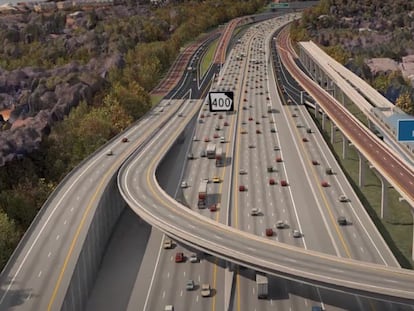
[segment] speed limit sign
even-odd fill
[[[232,92],[209,92],[209,104],[210,112],[229,111],[234,111],[234,107],[233,103],[234,93]]]

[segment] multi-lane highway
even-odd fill
[[[155,244],[153,268],[154,273],[146,273],[148,290],[135,289],[128,309],[163,310],[166,305],[174,305],[177,310],[222,310],[229,306],[234,310],[269,310],[273,308],[301,310],[320,304],[331,309],[390,310],[409,307],[384,302],[383,299],[414,298],[413,272],[401,269],[369,218],[303,106],[289,105],[280,97],[270,58],[269,43],[275,30],[288,22],[289,18],[279,18],[250,27],[234,46],[212,90],[235,91],[235,113],[209,113],[203,100],[165,101],[126,132],[127,142],[121,142],[120,137],[82,163],[55,192],[16,252],[14,259],[2,275],[0,310],[54,310],[60,308],[82,245],[92,215],[106,186],[124,161],[118,177],[121,194],[136,213],[151,224],[174,237],[173,249],[163,249],[165,238]],[[160,187],[156,172],[159,164],[164,158],[178,137],[185,142],[179,154],[193,155],[177,178],[177,184],[186,183],[176,194],[180,205]],[[254,279],[256,269],[270,274],[270,299],[258,301]],[[227,157],[222,167],[216,167],[215,160],[201,156],[210,140],[223,148]],[[208,178],[207,209],[197,208],[199,183]],[[293,75],[299,74],[289,61],[286,45],[278,51]],[[207,282],[213,288],[210,297],[201,297],[200,285]],[[184,78],[181,93],[188,95],[185,89],[195,85]],[[176,252],[183,252],[187,260],[176,264]],[[247,270],[228,265],[223,259],[251,268]],[[195,289],[186,291],[187,280],[195,281]],[[347,226],[339,226],[338,216],[346,217]],[[326,176],[326,167],[332,168],[335,174]],[[276,228],[277,221],[283,221],[285,229]],[[218,203],[218,209],[212,212],[208,207]],[[293,237],[293,229],[299,230],[299,237]],[[343,203],[338,200],[342,194],[347,198]],[[325,96],[317,93],[316,98],[326,100]],[[253,215],[253,208],[258,208],[258,215]],[[374,301],[363,296],[381,298]],[[270,228],[274,235],[265,236]],[[194,253],[198,260],[189,260]],[[325,180],[330,187],[321,186]],[[248,191],[239,191],[242,185]],[[343,294],[343,289],[353,294]],[[296,278],[300,283],[289,281]]]
[[[212,253],[230,258],[236,262],[240,262],[248,266],[259,267],[262,265],[256,265],[256,261],[261,261],[268,256],[272,256],[277,254],[269,254],[263,250],[263,256],[258,256],[258,245],[265,244],[267,248],[274,243],[268,244],[262,240],[258,240],[249,235],[223,227],[217,224],[214,224],[204,218],[204,220],[186,209],[180,210],[179,206],[171,207],[174,203],[171,199],[162,196],[159,191],[156,184],[152,182],[151,173],[157,162],[157,158],[153,155],[148,158],[148,163],[144,165],[147,169],[145,174],[139,173],[135,173],[141,176],[146,175],[146,180],[143,180],[140,189],[147,188],[147,194],[143,197],[151,197],[149,201],[142,200],[138,195],[133,193],[133,189],[128,188],[129,181],[127,180],[135,174],[126,172],[136,172],[137,170],[134,166],[134,162],[128,163],[128,165],[124,167],[120,183],[122,191],[128,202],[138,213],[153,224],[160,227],[180,240],[183,240],[200,247],[208,249]],[[333,231],[336,238],[329,237],[332,240],[338,239],[332,244],[338,244],[340,250],[338,255],[343,257],[356,258],[369,257],[368,261],[379,262],[386,265],[396,265],[395,261],[389,253],[389,251],[379,237],[378,242],[374,242],[372,236],[378,236],[375,229],[371,232],[367,232],[373,228],[367,229],[363,224],[366,220],[361,221],[357,218],[362,217],[368,218],[361,212],[362,216],[358,216],[356,211],[351,212],[351,218],[349,221],[353,223],[352,227],[357,231],[348,233],[349,237],[347,239],[351,240],[355,238],[357,234],[361,236],[366,236],[365,242],[364,246],[354,246],[353,249],[348,248],[347,243],[344,239],[344,234],[338,233],[339,229],[336,223],[336,219],[333,215],[339,212],[334,212],[328,210],[320,213],[323,215],[328,215],[327,217],[330,223],[331,229],[326,229]],[[347,266],[351,265],[354,268],[360,265],[360,268],[369,272],[372,266],[345,260],[335,259],[331,257],[318,255],[318,263],[313,268],[313,272],[325,264],[329,263],[323,260],[329,258],[330,263],[331,260],[341,262],[341,268],[334,268],[341,275],[339,278],[344,277],[354,283],[360,273],[352,269],[353,271],[348,270]],[[336,205],[338,204],[338,192],[331,191],[329,196],[331,201]],[[367,290],[372,290],[372,285],[375,285],[375,291],[381,291],[382,284],[378,284],[378,281],[375,282],[366,287],[362,286]],[[392,271],[396,272],[401,270],[381,268],[377,265],[374,270]],[[278,257],[279,260],[271,260],[268,267],[277,262],[282,262],[286,256],[282,256],[282,258]],[[240,245],[238,241],[237,235],[244,237],[244,245]],[[321,244],[325,245],[325,243],[320,243],[320,240],[316,239],[314,245],[319,248]],[[383,292],[388,294],[392,293],[395,288],[388,288]],[[313,168],[309,170],[315,174],[322,174],[320,169],[319,171]],[[292,179],[289,176],[289,187],[286,189],[293,189]],[[241,256],[234,258],[234,252],[238,254],[249,255],[244,258]],[[314,228],[314,231],[319,231],[319,225],[316,230],[315,229],[316,226],[310,222],[309,226]],[[298,124],[296,124],[290,119],[292,129]],[[310,203],[307,201],[300,205],[306,207]],[[156,210],[147,210],[152,206],[157,206]],[[297,179],[303,179],[303,174],[298,174]],[[318,276],[311,276],[317,279],[322,277],[323,272]],[[323,191],[320,186],[315,187],[319,192]],[[302,212],[306,215],[311,214],[304,209]],[[321,201],[328,201],[326,197],[322,193],[323,200]],[[305,276],[306,273],[295,273],[300,276]],[[253,189],[259,188],[257,189],[263,188],[263,180],[262,182],[262,186],[257,187],[253,187]],[[300,193],[303,190],[301,186],[296,192]],[[325,202],[325,208],[329,208],[330,204]],[[298,165],[298,161],[291,161],[294,162],[292,166]],[[356,198],[352,197],[351,201],[357,202]],[[281,245],[277,244],[281,249],[287,249]],[[160,205],[166,207],[167,210],[160,208]],[[285,114],[283,118],[289,120],[289,118]],[[307,158],[308,165],[310,166],[311,161]],[[193,226],[189,228],[197,229],[195,232],[187,227]],[[226,208],[222,201],[221,208]],[[365,252],[365,246],[368,254],[360,254]],[[297,262],[297,259],[292,259],[291,262]],[[225,81],[226,81],[226,77],[219,77]],[[292,155],[299,152],[293,150]],[[256,145],[248,149],[255,149]],[[345,209],[338,209],[343,213]],[[362,223],[360,229],[358,223],[358,222]],[[208,241],[206,241],[204,237],[209,237]],[[373,275],[377,273],[377,271],[372,271]],[[309,234],[311,240],[313,235],[314,234]],[[290,132],[293,133],[296,131],[291,129]],[[227,230],[230,235],[223,232]],[[238,186],[238,184],[233,182],[233,185]],[[239,81],[236,77],[233,81]],[[293,172],[296,170],[292,169],[288,170]],[[357,219],[353,219],[353,215],[355,215]],[[307,237],[309,233],[305,233],[305,237]],[[225,249],[223,249],[223,245],[227,245]],[[300,195],[295,197],[295,199],[302,196]],[[293,145],[290,142],[287,146]],[[233,175],[236,174],[233,168]],[[253,243],[248,247],[249,242]],[[353,277],[348,278],[352,273]],[[347,280],[342,285],[347,283],[349,284]],[[222,88],[226,88],[226,86],[220,86]],[[288,152],[289,157],[292,152]],[[256,198],[252,200],[256,203]],[[213,230],[207,228],[211,226]],[[232,256],[230,250],[233,251],[233,255]],[[299,148],[298,146],[290,148]],[[314,194],[313,196],[317,197],[319,196]],[[410,272],[407,272],[409,278]],[[292,119],[297,117],[291,116]],[[238,248],[242,247],[243,251]],[[166,145],[165,141],[162,145]],[[266,148],[262,149],[266,152]],[[263,198],[261,194],[259,198]],[[284,267],[288,270],[288,266]],[[245,90],[245,93],[250,93]],[[169,137],[170,141],[173,138]],[[235,86],[230,84],[228,86]],[[251,121],[255,120],[253,117]],[[308,184],[313,184],[311,183],[305,182]],[[294,242],[300,244],[301,242]],[[295,240],[298,241],[304,241],[302,240]],[[248,68],[246,66],[242,68]],[[284,128],[290,128],[288,126]],[[301,148],[304,148],[302,144]],[[311,192],[316,190],[310,190]],[[377,248],[383,248],[380,250]],[[303,163],[304,159],[301,160]],[[126,175],[130,176],[127,178]]]

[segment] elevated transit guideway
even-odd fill
[[[185,207],[166,194],[159,186],[155,176],[156,168],[187,124],[194,116],[200,107],[199,105],[189,105],[184,113],[184,118],[173,117],[148,144],[145,148],[131,156],[120,169],[118,177],[118,184],[121,194],[132,209],[146,221],[175,239],[211,254],[256,270],[326,287],[343,290],[381,299],[405,302],[409,300],[414,300],[414,271],[389,267],[346,259],[311,251],[270,240],[232,228],[209,219]]]

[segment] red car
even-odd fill
[[[251,121],[253,120],[253,117],[249,117],[248,120]]]
[[[329,187],[330,186],[328,182],[326,181],[322,181],[321,184],[322,187]]]
[[[226,120],[223,125],[225,126],[229,126],[229,124]]]
[[[204,140],[204,142],[210,142],[210,139],[207,137],[205,137]]]
[[[244,185],[240,185],[239,187],[239,191],[242,192],[246,190],[246,187]]]
[[[282,158],[280,157],[276,157],[276,162],[282,162]]]
[[[124,143],[128,142],[128,138],[127,137],[123,137],[122,140],[123,144]]]
[[[177,252],[175,258],[175,262],[178,263],[183,262],[184,260],[184,256],[183,252]]]
[[[315,165],[319,165],[319,162],[315,160],[312,160],[312,164]]]
[[[304,138],[302,138],[303,143],[304,142],[308,142],[308,140],[305,136]]]
[[[219,136],[216,132],[213,136],[214,138],[218,138]]]
[[[274,185],[275,184],[275,180],[272,178],[270,178],[269,181],[269,185]]]
[[[266,228],[265,232],[266,236],[273,236],[273,229],[271,228]]]
[[[285,187],[285,186],[289,185],[288,184],[286,180],[281,180],[280,182],[281,186]]]
[[[213,212],[217,211],[217,204],[212,204],[209,209],[210,209],[211,212]]]

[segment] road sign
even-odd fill
[[[271,3],[270,6],[271,9],[285,9],[289,8],[289,3]]]
[[[414,119],[402,119],[398,120],[398,133],[397,138],[398,136],[398,141],[403,142],[405,142],[414,141]]]
[[[209,92],[209,104],[210,112],[227,111],[234,111],[234,107],[233,103],[234,93],[232,92]]]

